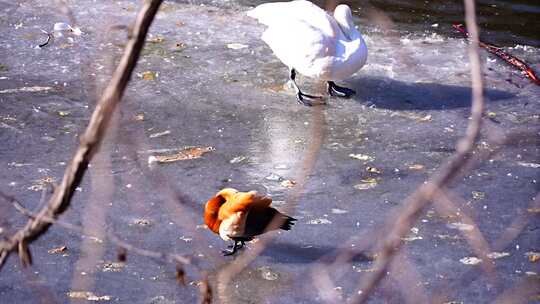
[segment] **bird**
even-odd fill
[[[271,197],[259,195],[256,191],[241,192],[233,188],[225,188],[220,191],[205,204],[204,217],[205,223],[210,230],[218,235],[225,241],[234,241],[233,245],[228,247],[233,249],[222,251],[225,256],[232,255],[236,253],[238,249],[244,247],[246,241],[251,241],[255,236],[260,235],[269,231],[281,229],[287,231],[291,229],[296,219],[280,212],[274,208],[270,207],[272,201]]]
[[[297,71],[302,75],[326,81],[329,95],[339,97],[348,98],[355,94],[354,90],[339,86],[334,82],[346,79],[362,68],[367,60],[368,51],[367,46],[362,36],[353,23],[351,8],[347,5],[341,4],[336,7],[332,16],[327,12],[309,1],[303,0],[296,0],[288,2],[264,3],[247,12],[248,16],[267,26],[261,37],[264,42],[271,48],[276,57],[289,67],[289,77],[296,94],[296,98],[299,103],[308,106],[313,104],[307,99],[319,99],[323,96],[315,96],[303,93],[299,88],[295,80]]]

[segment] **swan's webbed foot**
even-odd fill
[[[234,244],[232,245],[230,245],[226,248],[233,248],[230,250],[222,250],[223,255],[226,256],[234,255],[237,251],[239,249],[243,248],[245,244],[245,242],[244,241],[240,241],[234,240]]]
[[[344,98],[349,98],[354,95],[357,93],[353,90],[345,87],[341,87],[337,85],[332,81],[328,81],[328,91],[329,95]]]
[[[321,99],[324,97],[320,96],[316,96],[303,93],[299,90],[298,90],[296,94],[296,98],[298,103],[303,105],[306,106],[310,106],[314,105],[309,101],[305,99]],[[325,102],[321,103],[324,104],[324,103]]]
[[[295,69],[290,69],[290,79],[294,88],[296,92],[296,98],[298,103],[303,105],[306,106],[311,106],[313,105],[310,101],[305,99],[321,99],[324,97],[320,96],[316,96],[303,93],[299,88],[295,81],[296,73]]]

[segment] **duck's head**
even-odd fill
[[[208,228],[216,233],[219,233],[219,226],[222,222],[218,220],[219,211],[222,205],[228,200],[235,196],[238,191],[232,188],[225,188],[220,191],[205,204],[204,217],[205,223],[208,227]]]
[[[238,193],[238,190],[237,190],[233,188],[224,188],[217,193],[216,196],[221,197],[226,201],[231,199],[232,197]]]
[[[344,35],[349,39],[353,39],[357,31],[354,24],[351,10],[349,6],[345,4],[340,4],[335,8],[334,13],[334,18],[339,25]]]
[[[236,189],[230,188],[225,188],[221,190],[218,193],[208,201],[205,206],[205,212],[208,213],[213,213],[217,214],[218,211],[221,206],[222,205],[227,201],[233,198],[238,192]]]

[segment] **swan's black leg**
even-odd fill
[[[296,92],[296,96],[298,103],[299,103],[306,106],[312,106],[311,102],[307,101],[306,98],[315,99],[322,99],[322,96],[316,96],[303,93],[299,88],[295,82],[296,72],[294,68],[290,68],[290,79]]]
[[[331,96],[335,96],[344,98],[348,98],[357,93],[353,90],[345,87],[341,87],[337,85],[332,81],[328,81],[328,92]]]

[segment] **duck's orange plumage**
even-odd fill
[[[256,191],[244,192],[240,192],[232,188],[225,188],[219,192],[206,203],[205,207],[204,216],[205,222],[209,229],[220,236],[224,241],[233,240],[234,244],[232,251],[226,253],[227,255],[235,253],[238,248],[243,246],[245,241],[252,240],[254,236],[262,234],[268,231],[280,229],[289,230],[296,219],[279,212],[274,208],[270,207],[272,200],[268,197],[258,195]]]

